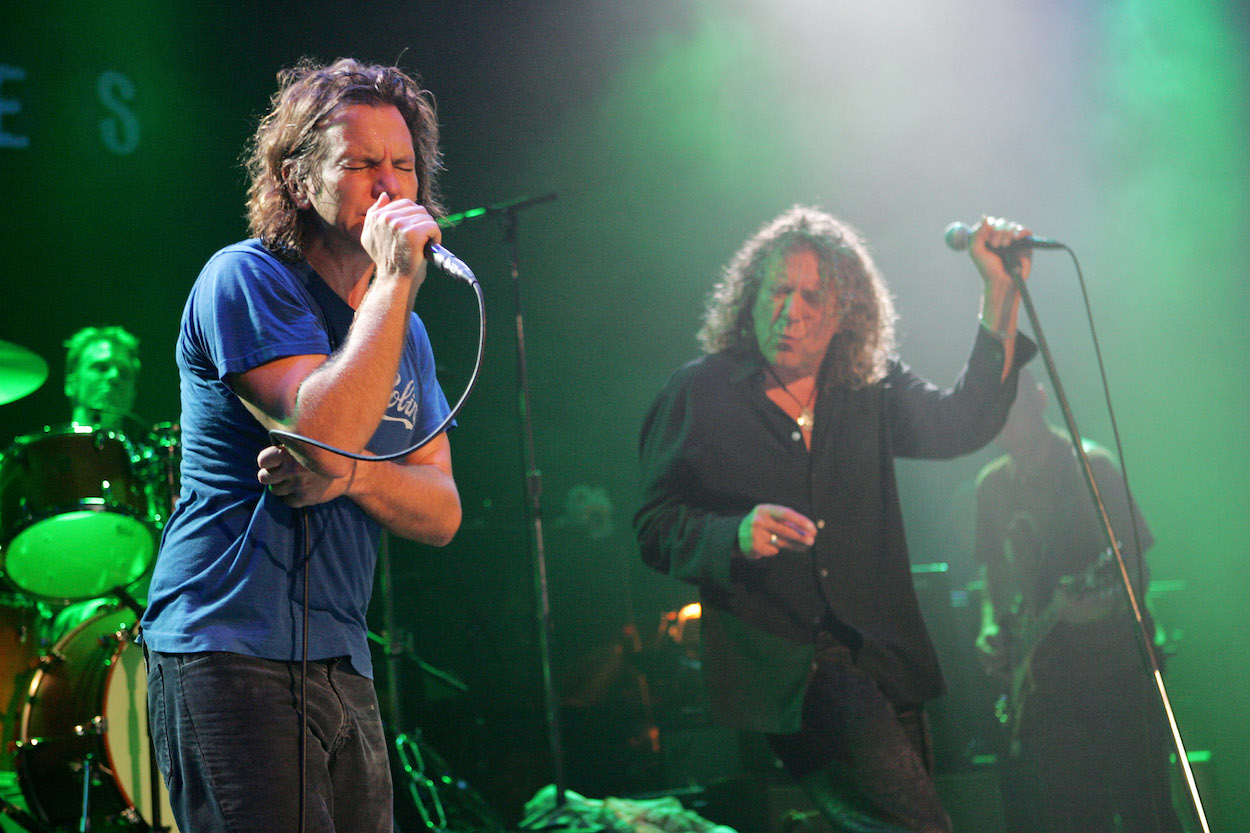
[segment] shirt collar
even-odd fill
[[[738,384],[753,378],[762,377],[765,371],[763,358],[758,351],[746,351],[729,352],[726,357],[733,367],[728,377],[733,383]]]

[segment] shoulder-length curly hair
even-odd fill
[[[344,108],[352,105],[395,106],[410,130],[415,153],[418,188],[417,201],[435,216],[442,214],[437,187],[437,175],[442,166],[435,106],[432,94],[421,88],[417,80],[395,67],[364,64],[352,59],[341,59],[322,67],[306,58],[278,74],[279,87],[272,97],[270,112],[262,118],[246,152],[244,164],[250,178],[247,207],[250,233],[276,254],[291,262],[303,258],[312,224],[310,210],[301,210],[292,198],[291,182],[316,183],[317,169],[326,151],[325,126]]]
[[[733,351],[760,352],[754,329],[753,308],[758,295],[786,254],[797,248],[808,248],[817,255],[823,289],[836,292],[841,327],[831,342],[822,367],[823,384],[859,388],[882,380],[895,347],[894,328],[896,316],[891,296],[860,235],[853,228],[829,214],[811,207],[795,206],[763,226],[738,251],[724,269],[722,278],[709,295],[702,327],[697,336],[704,351],[709,354]]]

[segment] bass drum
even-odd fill
[[[32,679],[21,717],[17,759],[19,783],[31,814],[54,829],[81,829],[84,763],[90,760],[91,788],[88,794],[91,831],[145,831],[160,827],[176,831],[165,785],[152,763],[148,733],[145,672],[141,648],[134,644],[133,614],[126,610],[114,610],[99,614],[75,628],[54,645],[52,656]],[[157,790],[159,816],[152,814],[154,782]]]
[[[11,774],[15,768],[12,746],[17,739],[17,719],[23,706],[31,679],[51,645],[51,614],[44,605],[20,594],[0,591],[0,718],[3,722],[2,730],[3,746],[0,750],[0,772]]]

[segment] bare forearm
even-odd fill
[[[358,454],[376,430],[388,404],[395,380],[410,315],[406,287],[381,287],[375,285],[366,293],[343,346],[332,357],[309,375],[300,386],[290,422],[292,430]],[[316,451],[308,451],[308,456],[318,463],[333,463],[320,460]]]
[[[982,294],[980,320],[983,327],[1002,341],[1004,349],[1004,362],[1001,379],[1006,379],[1013,365],[1020,300],[1020,295],[1016,287],[987,283]]]
[[[404,538],[436,546],[442,546],[450,542],[461,524],[461,507],[457,487],[450,472],[433,464],[410,465],[391,462],[365,462],[358,463],[346,493],[362,510],[391,533]]]

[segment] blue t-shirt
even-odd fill
[[[346,337],[354,312],[305,262],[291,266],[276,259],[256,240],[248,240],[219,250],[202,269],[184,309],[175,355],[180,374],[182,459],[180,499],[164,531],[142,624],[143,641],[158,652],[227,651],[273,660],[294,661],[301,659],[305,543],[295,511],[257,482],[257,454],[270,443],[267,432],[223,380],[287,355],[330,354]],[[305,509],[310,543],[309,598],[309,660],[348,656],[356,672],[372,677],[366,620],[381,529],[351,499],[343,497]],[[402,450],[432,431],[450,412],[436,379],[433,353],[422,321],[413,313],[389,406],[367,448],[378,455]]]

